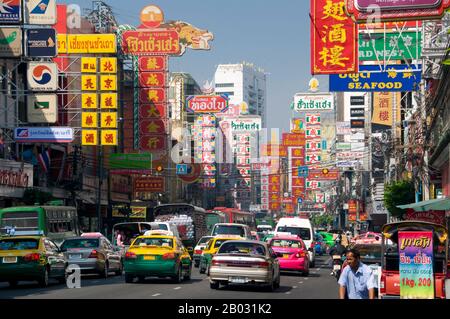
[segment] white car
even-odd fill
[[[217,289],[222,285],[236,284],[243,285],[263,285],[272,292],[280,286],[280,268],[277,256],[269,246],[265,243],[257,241],[241,240],[230,240],[221,245],[216,255],[213,256],[209,270],[210,289]]]
[[[193,256],[194,265],[197,269],[199,267],[200,263],[201,256],[203,251],[207,246],[210,239],[215,238],[212,236],[203,236],[198,242],[194,249]]]

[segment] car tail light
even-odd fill
[[[137,259],[137,257],[135,253],[131,252],[127,252],[125,255],[125,259]]]
[[[200,255],[202,254],[202,250],[196,250],[195,249],[194,254],[199,255]]]
[[[37,253],[34,253],[26,255],[23,257],[24,260],[28,262],[35,261],[39,261],[41,257],[41,255]]]
[[[314,241],[312,242],[311,243],[310,248],[315,248],[316,243]]]
[[[98,258],[98,251],[94,250],[93,249],[88,258]]]
[[[269,262],[265,261],[261,262],[257,262],[252,264],[253,267],[262,268],[267,268],[269,266]]]
[[[228,263],[226,261],[216,260],[213,259],[212,261],[212,265],[214,266],[218,266],[225,265]]]
[[[384,274],[381,275],[380,286],[380,294],[386,294],[386,275]]]
[[[176,255],[173,253],[167,253],[163,255],[162,258],[164,260],[171,260],[176,259]]]
[[[306,257],[306,255],[307,253],[303,251],[300,252],[295,255],[296,258],[301,258]]]

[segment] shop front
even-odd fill
[[[33,165],[9,160],[0,159],[0,208],[15,206],[20,205],[26,189],[33,187]]]

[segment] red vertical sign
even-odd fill
[[[311,0],[311,63],[311,74],[331,74],[358,73],[358,28],[351,18],[345,14],[345,0]]]

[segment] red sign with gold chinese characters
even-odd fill
[[[179,55],[181,51],[181,47],[179,41],[179,34],[174,30],[139,30],[135,31],[124,31],[123,36],[122,49],[125,54],[140,55],[153,55],[151,54],[159,55],[168,54]]]
[[[167,61],[167,56],[152,56],[150,57],[140,57],[138,62],[139,66],[139,71],[144,72],[166,71]]]
[[[165,102],[166,98],[166,94],[165,89],[161,88],[146,88],[140,90],[140,102],[143,103],[152,103],[150,102],[156,103],[160,103]]]
[[[163,120],[157,119],[150,119],[146,120],[140,120],[139,126],[140,128],[141,134],[146,135],[161,134],[165,134],[166,132],[166,126]]]
[[[154,151],[165,150],[167,145],[167,136],[165,135],[153,135],[149,136],[141,136],[140,139],[140,149],[146,151],[150,151],[150,152]]]
[[[163,104],[141,104],[140,107],[140,117],[141,119],[154,118],[166,118],[166,106]]]
[[[311,73],[314,74],[335,74],[358,73],[358,28],[351,18],[345,14],[345,0],[311,0]]]
[[[139,75],[139,86],[143,88],[148,87],[165,87],[166,85],[166,73],[164,72],[140,72]]]
[[[164,192],[165,188],[164,178],[162,177],[140,177],[135,180],[135,192]]]

